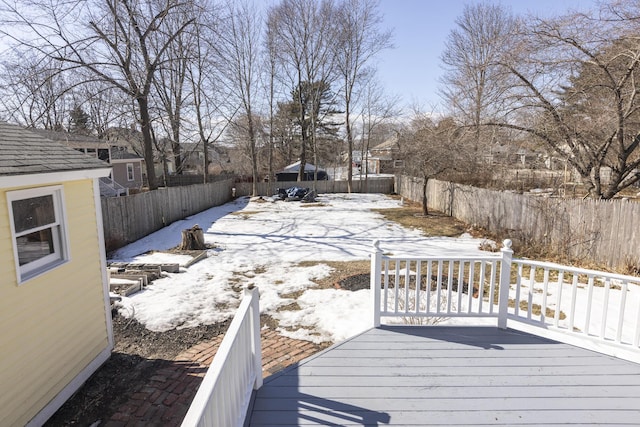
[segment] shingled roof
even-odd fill
[[[16,125],[0,122],[0,176],[19,175],[60,172],[94,169],[104,169],[110,166],[106,163],[56,142],[50,140],[32,131]]]

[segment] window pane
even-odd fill
[[[21,266],[39,259],[54,253],[54,247],[52,230],[50,228],[19,237],[16,239],[18,252],[19,264]]]
[[[20,233],[27,230],[51,224],[56,222],[55,215],[54,204],[52,195],[48,195],[38,197],[13,201],[12,205],[15,229],[16,233]]]

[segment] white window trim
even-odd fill
[[[11,229],[15,264],[18,284],[20,285],[29,280],[53,269],[69,261],[70,257],[68,231],[66,213],[66,206],[64,200],[63,186],[59,185],[55,186],[51,186],[12,191],[7,192],[7,204]],[[57,237],[53,236],[54,244],[54,253],[24,265],[20,266],[19,261],[17,242],[17,237],[27,233],[16,233],[14,222],[12,202],[18,200],[44,196],[51,195],[53,199],[55,217],[56,219]],[[30,229],[28,233],[49,227],[38,228]]]
[[[127,176],[128,182],[135,181],[135,168],[133,163],[128,163],[126,164],[127,172],[126,170]],[[129,170],[131,170],[131,174],[129,174]]]

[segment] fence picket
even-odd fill
[[[466,223],[484,228],[496,234],[507,233],[510,237],[545,245],[551,250],[576,258],[587,260],[613,268],[640,267],[640,247],[637,243],[640,233],[636,218],[640,217],[640,203],[622,200],[565,199],[554,197],[544,197],[478,188],[430,179],[427,186],[427,200],[429,209],[445,212]],[[401,175],[396,181],[396,192],[405,198],[415,201],[422,201],[422,180]]]

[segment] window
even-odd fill
[[[134,167],[133,163],[128,163],[126,164],[127,168],[127,177],[128,181],[134,181],[135,177],[134,176]]]
[[[110,161],[109,149],[98,149],[97,152],[98,159],[108,162]]]
[[[61,264],[68,260],[67,240],[64,220],[62,187],[57,186],[32,189],[7,193],[18,277],[18,282],[21,283]]]

